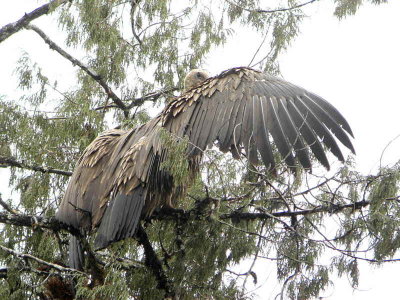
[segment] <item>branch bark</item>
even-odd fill
[[[31,165],[27,164],[23,161],[17,161],[15,158],[11,157],[4,157],[0,156],[0,167],[4,167],[8,166],[11,167],[15,167],[23,169],[27,169],[44,173],[51,173],[58,174],[66,176],[71,176],[73,172],[62,170],[56,169],[54,168],[35,165]]]
[[[36,26],[32,25],[27,25],[26,28],[34,31],[43,39],[45,43],[49,45],[50,49],[54,50],[62,56],[68,60],[74,65],[76,65],[80,68],[98,83],[103,89],[109,98],[111,98],[114,103],[124,112],[125,117],[128,117],[129,113],[129,109],[104,80],[101,76],[89,67],[68,53],[59,46],[54,42],[40,29]]]
[[[145,231],[139,223],[137,234],[136,234],[138,242],[142,245],[144,249],[145,259],[145,263],[148,268],[152,271],[158,282],[158,288],[165,291],[165,298],[175,297],[175,294],[169,281],[168,280],[162,267],[161,261],[159,259],[153,248]]]
[[[76,236],[81,236],[79,230],[73,227],[63,223],[55,219],[55,217],[44,217],[31,215],[10,213],[6,212],[0,212],[0,223],[8,224],[10,225],[27,227],[36,228],[42,228],[49,229],[55,231],[65,230],[72,234]]]
[[[155,101],[162,96],[173,92],[178,90],[178,88],[177,87],[173,87],[171,88],[163,89],[158,91],[152,92],[141,97],[133,99],[131,103],[128,107],[128,108],[132,108],[137,106],[141,106],[145,101],[150,101],[154,102]]]
[[[51,263],[29,254],[21,253],[12,249],[6,247],[2,245],[0,245],[0,249],[14,256],[15,256],[36,261],[40,264],[45,265],[51,268],[61,272],[68,272],[79,273],[88,276],[87,274],[81,271],[75,269],[64,267],[60,265]]]
[[[26,14],[16,22],[10,23],[4,26],[0,30],[0,43],[5,40],[13,34],[19,31],[27,25],[32,21],[41,16],[48,13],[53,9],[69,1],[67,0],[54,0],[37,8],[29,13]]]
[[[359,210],[370,205],[371,201],[363,200],[354,203],[344,204],[343,205],[337,204],[325,205],[310,209],[290,211],[283,211],[268,213],[246,212],[236,211],[219,215],[217,219],[224,220],[230,219],[235,220],[262,220],[274,218],[280,218],[302,216],[318,213],[324,213],[324,212],[333,214],[338,213],[346,209]],[[163,220],[189,220],[190,216],[197,216],[202,214],[203,212],[196,207],[190,210],[186,210],[170,208],[164,208],[154,213],[148,219]],[[206,198],[200,201],[201,203],[206,202],[219,201],[216,199]],[[400,196],[399,197],[389,198],[384,200],[391,201],[398,201]]]

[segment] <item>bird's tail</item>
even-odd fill
[[[123,193],[117,194],[114,199],[111,200],[105,212],[97,233],[95,241],[95,249],[97,250],[102,249],[114,242],[130,237],[134,236],[139,221],[141,217],[143,207],[145,202],[146,192],[145,188],[139,186],[127,195]]]
[[[68,263],[70,267],[79,270],[83,270],[84,258],[84,254],[82,245],[79,239],[71,234],[69,242],[69,256]]]

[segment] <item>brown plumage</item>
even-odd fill
[[[97,248],[107,247],[110,243],[133,236],[140,219],[151,214],[157,208],[174,205],[172,199],[177,199],[182,189],[175,186],[173,176],[159,166],[166,157],[166,150],[160,139],[161,127],[178,137],[187,137],[189,141],[188,158],[191,173],[197,172],[203,149],[215,144],[222,152],[230,151],[235,158],[245,155],[253,165],[257,165],[260,157],[265,166],[271,170],[276,167],[271,144],[272,139],[287,166],[294,167],[297,163],[307,169],[311,169],[310,150],[322,165],[329,169],[329,163],[325,154],[324,145],[340,160],[344,160],[336,138],[354,153],[354,149],[348,135],[353,135],[349,125],[340,113],[330,104],[320,97],[281,79],[244,67],[228,69],[217,76],[208,78],[207,74],[200,70],[192,70],[185,79],[185,90],[182,95],[170,101],[159,115],[144,125],[127,131],[113,130],[103,133],[90,144],[83,154],[78,163],[56,216],[60,220],[86,232],[97,229],[95,244]],[[82,260],[79,243],[73,237],[70,244],[70,265],[79,268]]]

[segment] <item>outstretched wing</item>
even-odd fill
[[[353,136],[350,126],[336,108],[320,97],[297,86],[278,78],[248,68],[242,67],[228,70],[218,76],[210,78],[198,87],[189,91],[173,101],[165,108],[162,118],[163,125],[174,134],[181,136],[187,135],[193,146],[191,152],[202,151],[216,141],[220,150],[224,152],[230,151],[235,158],[239,157],[243,148],[251,164],[258,165],[258,152],[267,169],[275,169],[272,140],[280,154],[288,166],[292,167],[296,166],[296,159],[304,168],[311,169],[310,149],[317,159],[329,170],[329,163],[325,153],[324,144],[339,160],[344,161],[342,153],[335,139],[337,139],[354,153],[354,149],[348,135]]]

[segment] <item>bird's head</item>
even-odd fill
[[[199,69],[192,69],[186,76],[184,82],[184,91],[187,91],[199,85],[208,78],[210,77],[208,73],[206,71]]]

